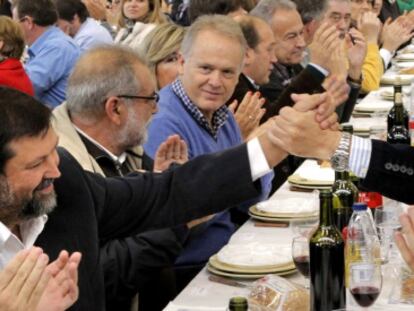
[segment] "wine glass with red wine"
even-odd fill
[[[349,285],[350,291],[355,300],[361,307],[366,308],[370,307],[375,302],[379,295],[381,291],[382,285],[382,280],[381,267],[380,263],[364,262],[360,262],[350,265],[350,272]]]
[[[307,279],[309,278],[309,240],[307,237],[303,236],[298,236],[293,238],[292,245],[292,257],[296,267],[301,274]]]

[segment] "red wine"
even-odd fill
[[[351,290],[351,292],[353,296],[359,305],[363,307],[367,307],[372,305],[380,294],[380,290],[378,288],[371,286],[362,286],[360,287],[356,287]]]
[[[336,309],[344,308],[346,300],[345,296],[344,259],[344,244],[342,241],[335,245],[323,245],[324,243],[310,245],[310,258],[311,281],[311,305],[313,311],[328,311]]]
[[[294,257],[293,260],[297,269],[298,269],[300,273],[306,277],[309,277],[309,256],[297,256],[299,257]]]

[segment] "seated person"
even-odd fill
[[[245,40],[238,24],[228,17],[220,15],[207,15],[201,17],[187,30],[181,48],[179,76],[174,82],[160,91],[159,112],[155,115],[149,126],[148,134],[148,141],[144,146],[145,151],[154,158],[157,147],[170,135],[178,134],[187,144],[190,159],[205,154],[223,150],[243,143],[240,131],[233,114],[228,111],[226,104],[233,92],[240,74],[246,46]],[[185,249],[176,262],[176,272],[182,274],[176,278],[183,281],[178,285],[179,289],[186,285],[204,265],[210,256],[216,253],[228,240],[236,228],[230,217],[230,212],[224,212],[217,215],[187,240]],[[270,181],[272,176],[267,175],[262,179],[263,185],[262,195],[253,201],[246,202],[244,209],[244,215],[246,215],[245,209],[259,200],[265,199],[270,191]]]
[[[14,88],[33,96],[34,94],[34,90],[31,81],[26,73],[20,60],[22,56],[25,47],[23,33],[18,24],[8,17],[0,15],[0,85]]]
[[[175,80],[178,75],[178,54],[185,31],[184,27],[170,23],[165,23],[155,27],[145,38],[141,46],[139,51],[145,61],[157,83],[157,89],[159,90],[171,83]]]
[[[59,17],[58,20],[58,25],[62,31],[73,38],[75,42],[79,45],[81,53],[82,53],[95,46],[105,44],[112,44],[113,40],[108,30],[97,21],[90,17],[86,5],[80,0],[54,0],[56,4]]]

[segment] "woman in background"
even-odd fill
[[[120,29],[115,39],[115,42],[127,45],[137,50],[148,33],[155,28],[156,25],[166,22],[166,16],[161,12],[159,0],[122,0],[120,5],[121,7],[121,13],[118,22]]]
[[[160,89],[174,81],[178,75],[178,54],[185,31],[183,27],[172,23],[165,23],[155,27],[147,36],[143,42],[142,46],[139,50],[146,62],[156,80],[157,88]]]
[[[21,58],[25,48],[23,33],[19,25],[9,17],[5,16],[0,16],[0,85],[10,87],[26,93],[33,96],[34,92],[32,84],[22,65],[20,58]]]

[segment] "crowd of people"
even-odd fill
[[[411,186],[414,181],[414,148],[341,134],[338,124],[349,121],[358,97],[379,88],[381,77],[398,49],[409,43],[414,33],[414,14],[398,7],[399,3],[379,0],[118,0],[0,0],[0,310],[160,310],[179,293],[215,253],[228,242],[233,232],[248,219],[247,207],[269,197],[306,158],[331,160],[334,169],[348,168],[361,179],[364,188],[410,204],[414,203]],[[402,232],[396,234],[396,243],[409,267],[414,270],[414,207],[401,216]],[[398,163],[399,171],[388,163]]]

